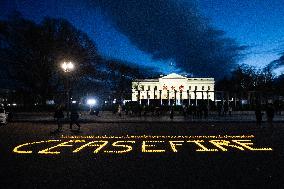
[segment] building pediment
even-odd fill
[[[170,73],[172,74],[169,74],[165,76],[161,77],[161,79],[185,79],[187,78],[183,76],[175,73]]]

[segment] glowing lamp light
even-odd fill
[[[74,68],[74,64],[71,62],[63,62],[61,66],[61,67],[64,71],[65,72],[69,72],[73,70]]]
[[[94,99],[89,99],[88,98],[87,103],[89,106],[94,106],[96,104],[96,100]]]
[[[73,99],[72,104],[76,104],[78,102],[74,100]]]

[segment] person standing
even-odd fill
[[[193,118],[194,120],[197,116],[197,109],[196,105],[193,105],[192,108],[192,112]]]
[[[175,108],[171,107],[170,114],[170,119],[173,120],[174,114],[174,109]]]
[[[226,116],[228,111],[228,107],[229,109],[227,102],[225,102],[225,104],[223,106],[223,115]]]
[[[78,126],[78,132],[80,129],[80,124],[78,123],[79,117],[79,116],[78,112],[74,109],[71,111],[70,118],[70,130],[72,130],[73,123],[74,124]]]
[[[54,114],[54,119],[56,120],[58,127],[57,131],[62,131],[62,129],[64,117],[63,109],[61,105],[56,109],[56,110]]]
[[[187,114],[187,108],[184,104],[182,107],[182,109],[184,118],[186,118]]]
[[[262,118],[263,115],[261,110],[261,106],[257,105],[259,106],[256,106],[255,112],[256,120],[256,124],[259,128],[261,126]]]
[[[122,106],[120,104],[118,107],[118,111],[117,111],[120,118],[122,115]]]
[[[207,119],[209,114],[209,106],[208,105],[204,105],[204,118]]]
[[[232,115],[232,111],[233,109],[231,105],[230,104],[228,109],[229,113],[229,117],[230,116]]]
[[[270,103],[269,103],[266,110],[267,117],[267,121],[270,129],[271,129],[272,132],[273,129],[273,120],[275,112],[273,105]]]

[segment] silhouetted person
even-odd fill
[[[173,107],[171,107],[170,114],[170,119],[172,120],[174,116],[174,111]]]
[[[273,127],[273,120],[275,112],[274,108],[272,104],[268,104],[266,111],[268,124],[269,124],[269,127],[272,131]]]
[[[222,106],[223,107],[222,105],[218,103],[217,107],[218,109],[218,116],[221,116],[223,110]]]
[[[117,113],[116,107],[113,107],[112,110],[113,110],[112,113],[115,114]]]
[[[196,118],[197,114],[197,109],[196,105],[193,105],[192,108],[193,115],[193,119]]]
[[[95,116],[100,117],[99,114],[100,110],[98,109],[96,109],[95,114]]]
[[[233,115],[232,114],[232,110],[233,110],[231,105],[229,105],[228,112],[229,112],[229,116]]]
[[[187,114],[187,108],[184,104],[182,107],[184,108],[182,109],[184,118],[186,118]]]
[[[73,123],[74,124],[78,126],[78,130],[80,130],[80,124],[78,123],[79,117],[79,116],[78,112],[74,109],[71,111],[70,118],[70,130],[72,130]]]
[[[120,104],[118,107],[118,111],[117,112],[120,118],[122,115],[122,106]]]
[[[259,126],[261,126],[262,119],[263,113],[262,115],[261,107],[259,106],[257,106],[255,110],[256,121],[256,125]]]
[[[58,127],[58,129],[56,130],[61,131],[62,131],[62,130],[64,115],[62,106],[59,106],[56,110],[54,114],[54,119],[56,120]]]
[[[138,114],[140,118],[142,114],[142,109],[141,105],[138,105]]]
[[[147,116],[147,108],[144,104],[143,109],[144,111],[143,116]]]
[[[204,106],[204,118],[207,119],[209,112],[209,108],[206,104],[206,106]]]
[[[187,114],[191,116],[192,114],[192,105],[189,105],[187,108]]]
[[[198,105],[196,111],[197,109],[197,118],[201,118],[202,119],[203,114],[201,105]]]
[[[229,108],[227,103],[225,103],[223,107],[223,115],[226,116],[228,111],[228,107]]]
[[[13,117],[13,113],[10,111],[9,113],[8,111],[7,120],[8,122],[12,121]]]
[[[89,114],[92,115],[96,114],[95,113],[94,108],[90,108]]]

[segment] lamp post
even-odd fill
[[[69,62],[63,62],[61,65],[61,67],[65,74],[67,79],[66,89],[67,105],[67,117],[69,117],[70,105],[70,91],[71,87],[70,84],[70,80],[69,76],[74,69],[74,65],[71,61]]]

